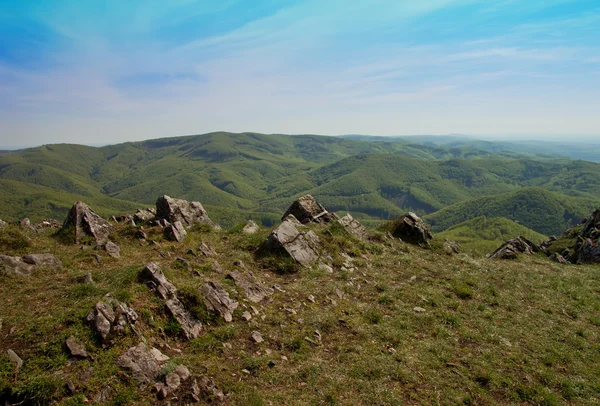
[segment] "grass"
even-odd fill
[[[438,249],[427,250],[382,238],[380,242],[362,243],[337,229],[312,226],[335,264],[333,275],[313,268],[286,272],[254,255],[268,230],[260,230],[260,238],[243,235],[238,231],[192,231],[182,244],[161,241],[162,258],[153,246],[142,246],[125,231],[119,240],[123,255],[119,260],[108,257],[105,252],[84,250],[42,234],[27,235],[30,252],[52,252],[64,263],[63,269],[38,271],[28,279],[0,276],[0,318],[2,322],[0,350],[0,393],[11,393],[20,401],[74,405],[92,399],[108,383],[114,390],[113,404],[140,405],[156,403],[151,390],[140,389],[115,366],[118,355],[139,341],[131,332],[104,350],[83,320],[91,307],[109,291],[126,302],[141,315],[136,329],[156,347],[166,344],[182,352],[163,350],[173,360],[160,371],[163,375],[180,363],[189,367],[194,376],[209,375],[228,396],[227,404],[364,404],[383,405],[406,404],[485,404],[587,405],[600,403],[600,383],[597,372],[600,344],[598,292],[600,288],[600,273],[597,266],[563,266],[535,254],[512,261],[493,261],[472,254],[447,255]],[[190,309],[202,306],[197,289],[209,279],[221,284],[240,305],[231,324],[198,311],[206,332],[190,342],[182,341],[172,320],[164,315],[163,302],[136,278],[150,260],[158,263]],[[225,276],[239,259],[266,285],[281,288],[260,304],[250,303]],[[77,336],[94,356],[95,360],[69,361],[61,345],[69,335]],[[223,273],[213,272],[211,265],[215,258],[193,257],[185,253],[205,242],[217,252]],[[12,347],[26,362],[16,375],[5,354]],[[174,264],[175,257],[186,257],[196,269],[202,269],[201,278]],[[78,391],[70,397],[63,390],[65,379],[72,379]],[[77,279],[91,271],[96,284],[83,286]],[[266,342],[257,345],[250,340],[252,331],[260,331]],[[356,270],[344,273],[339,269],[349,256]],[[90,380],[80,378],[89,366],[95,368]],[[241,320],[243,310],[254,315],[249,322]],[[102,265],[97,264],[91,254],[102,254]],[[18,247],[7,254],[22,254]],[[422,307],[426,312],[414,312],[414,307]],[[314,304],[306,299],[314,295]]]

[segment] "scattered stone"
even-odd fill
[[[68,379],[65,384],[65,388],[68,394],[73,395],[76,393],[76,388],[72,380],[70,379]]]
[[[316,300],[315,299],[314,294],[313,296],[312,294],[308,296],[307,299],[309,302],[314,303],[315,303]]]
[[[337,221],[349,234],[350,234],[361,240],[368,240],[368,233],[365,227],[357,220],[353,218],[350,213],[348,213]]]
[[[102,339],[103,344],[110,343],[117,336],[125,334],[128,325],[134,329],[134,325],[138,318],[138,314],[124,303],[117,300],[108,293],[102,301],[97,303],[92,311],[89,312],[86,318],[86,322],[92,326]]]
[[[90,237],[94,239],[97,245],[103,245],[107,243],[109,239],[109,235],[113,232],[113,228],[108,221],[104,220],[98,215],[85,203],[78,201],[71,209],[63,224],[62,229],[74,233],[74,243],[79,244],[83,238]]]
[[[120,249],[116,244],[111,241],[109,241],[101,248],[104,249],[111,257],[119,259],[120,257]]]
[[[102,265],[102,257],[98,254],[92,254],[92,256],[96,261],[98,265]]]
[[[234,310],[238,307],[238,303],[231,299],[228,292],[221,286],[213,282],[210,281],[199,288],[200,295],[204,298],[204,302],[207,310],[220,314],[226,322],[231,322]]]
[[[2,255],[0,255],[0,269],[3,268],[10,275],[15,275],[25,277],[31,276],[34,271],[39,268],[56,269],[62,266],[61,262],[51,254],[29,254],[22,257],[13,257]]]
[[[300,232],[293,222],[286,219],[274,230],[271,233],[263,245],[264,250],[273,254],[280,255],[287,255],[303,266],[308,268],[319,259],[319,254],[321,250],[320,240],[312,230]]]
[[[155,385],[155,388],[157,392],[157,399],[160,400],[164,400],[168,395],[168,390],[165,386],[164,384],[160,383]]]
[[[0,229],[4,228],[8,226],[8,223],[0,219]]]
[[[243,312],[242,316],[241,316],[243,320],[247,322],[251,320],[252,319],[252,315],[248,311],[244,311],[246,312]]]
[[[130,348],[121,355],[117,360],[117,365],[131,374],[133,378],[137,383],[139,387],[145,386],[155,381],[162,364],[169,358],[163,354],[158,350],[153,347],[150,351],[145,343],[141,343],[136,346]]]
[[[31,230],[35,230],[30,221],[28,218],[24,218],[20,220],[19,225],[22,228]]]
[[[536,252],[540,252],[540,248],[532,242],[522,236],[517,238],[509,240],[504,243],[489,256],[490,259],[516,259],[519,254],[526,254],[530,255]]]
[[[253,331],[251,334],[251,339],[256,343],[260,343],[264,342],[264,340],[260,332],[256,331]]]
[[[170,241],[174,241],[179,242],[183,241],[187,235],[187,231],[185,229],[183,225],[180,221],[175,221],[175,222],[166,226],[163,231],[163,234],[166,239]]]
[[[217,387],[213,380],[206,376],[202,376],[198,381],[194,380],[192,384],[192,394],[198,397],[203,396],[209,400],[216,399],[220,401],[224,401],[225,399],[224,393]]]
[[[322,262],[321,261],[318,265],[318,269],[325,272],[332,274],[333,272],[333,268],[329,265]]]
[[[141,240],[146,240],[148,239],[148,235],[146,231],[141,228],[136,232],[136,233],[135,237]]]
[[[182,381],[186,381],[191,375],[189,370],[186,366],[182,365],[178,365],[175,369],[174,372],[178,374]]]
[[[110,386],[106,385],[100,391],[95,397],[94,399],[95,403],[100,404],[106,403],[110,401],[113,397],[114,391]]]
[[[80,376],[80,380],[85,383],[86,382],[88,381],[93,377],[94,369],[93,367],[88,367],[81,372]]]
[[[426,309],[417,306],[417,307],[412,308],[414,309],[412,310],[417,313],[422,313],[426,312]]]
[[[92,284],[94,283],[91,272],[88,272],[83,278],[83,283],[88,284]]]
[[[79,341],[76,337],[71,336],[65,341],[65,345],[71,357],[81,359],[92,358],[85,348],[84,344]]]
[[[433,237],[428,227],[416,214],[409,212],[395,221],[395,226],[392,235],[397,238],[400,238],[405,241],[414,244],[423,244],[428,246],[430,241]]]
[[[148,208],[146,209],[138,209],[134,215],[133,214],[133,219],[138,223],[147,223],[153,220],[156,216],[156,209],[152,208]]]
[[[461,251],[461,246],[458,242],[446,239],[443,245],[443,248],[446,254],[450,255],[455,254],[459,254]]]
[[[181,379],[179,375],[175,372],[174,371],[170,373],[165,377],[165,382],[166,386],[170,389],[175,390],[181,385]]]
[[[555,253],[549,257],[552,261],[563,264],[569,264],[569,263],[561,254]]]
[[[46,219],[44,220],[43,220],[39,223],[35,225],[35,229],[39,231],[39,230],[52,229],[58,229],[62,227],[62,225],[58,220],[52,219]]]
[[[254,303],[258,303],[273,293],[273,289],[267,287],[259,282],[252,272],[248,271],[243,275],[238,270],[234,270],[227,275],[228,278],[232,279],[237,286],[242,289],[247,298]]]
[[[223,271],[223,270],[220,264],[216,261],[214,261],[211,267],[211,270],[218,273],[222,273]]]
[[[198,249],[205,257],[216,257],[217,255],[217,253],[210,247],[205,243],[202,243]]]
[[[184,258],[180,257],[177,257],[175,260],[176,265],[178,265],[184,268],[189,272],[190,272],[194,269],[193,268],[190,262]]]
[[[14,365],[15,369],[15,371],[18,371],[23,365],[23,361],[12,349],[8,349],[7,352],[9,359]]]
[[[254,221],[250,220],[249,220],[245,226],[243,227],[242,232],[246,234],[253,234],[257,233],[260,229],[260,228]]]
[[[339,218],[335,213],[330,213],[320,204],[316,200],[312,195],[305,195],[295,200],[282,217],[284,221],[288,215],[292,215],[301,223],[305,224],[311,222],[316,222],[326,224]]]
[[[172,198],[168,196],[164,195],[157,200],[156,205],[156,219],[164,219],[171,223],[179,221],[183,226],[188,228],[197,223],[207,224],[214,229],[219,229],[221,228],[208,217],[207,213],[203,207],[199,202],[189,202],[185,200]]]
[[[176,289],[174,285],[169,282],[157,263],[150,263],[141,271],[140,277],[141,281],[156,291],[159,296],[163,299],[168,299],[174,297],[176,293]]]

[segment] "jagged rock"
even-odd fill
[[[192,226],[196,223],[200,223],[207,224],[213,228],[218,229],[221,228],[208,217],[207,213],[199,202],[189,202],[185,200],[172,198],[168,196],[164,195],[157,200],[156,205],[156,219],[164,219],[172,223],[178,221],[182,223],[182,225],[188,228]]]
[[[349,212],[347,214],[338,220],[337,220],[339,224],[343,226],[346,231],[359,239],[364,240],[368,239],[368,233],[364,226],[357,220],[353,218]]]
[[[540,248],[540,250],[545,252],[550,245],[555,241],[558,239],[554,236],[550,236],[552,237],[549,237],[541,243]]]
[[[600,210],[595,210],[592,214],[589,219],[586,219],[581,230],[579,234],[583,239],[588,238],[594,240],[600,239]]]
[[[192,385],[192,394],[198,397],[202,396],[210,400],[214,398],[220,401],[224,401],[225,399],[224,393],[217,387],[213,380],[206,376],[202,376],[199,381],[195,380]]]
[[[82,278],[83,283],[88,284],[92,284],[94,283],[91,272],[89,272]]]
[[[198,337],[202,330],[202,325],[190,312],[186,310],[184,306],[176,295],[177,290],[174,285],[169,282],[158,265],[154,263],[150,263],[144,268],[140,274],[140,280],[151,288],[155,290],[160,297],[165,300],[165,305],[168,315],[172,316],[180,325],[183,336],[188,340]]]
[[[85,348],[84,344],[79,341],[76,337],[71,336],[65,341],[65,345],[71,357],[81,359],[92,358]]]
[[[288,255],[303,266],[309,267],[319,259],[320,245],[320,241],[316,234],[311,230],[307,231],[303,230],[299,231],[297,226],[291,221],[285,220],[274,230],[271,233],[263,245],[262,249],[273,254],[284,255]]]
[[[29,254],[22,257],[15,257],[0,255],[0,268],[4,268],[8,275],[16,275],[25,277],[30,276],[36,269],[41,268],[56,269],[62,266],[61,262],[51,254]]]
[[[557,262],[563,264],[569,264],[569,263],[561,254],[555,253],[549,257],[552,261]]]
[[[260,332],[256,331],[253,331],[251,334],[251,339],[256,343],[260,343],[264,342],[264,340]]]
[[[117,336],[124,334],[128,325],[133,327],[138,318],[138,314],[124,303],[117,300],[108,293],[102,301],[97,303],[91,311],[87,314],[86,320],[102,338],[103,344],[109,343]]]
[[[316,200],[312,195],[305,195],[295,200],[282,217],[282,221],[290,214],[294,216],[299,222],[303,223],[316,222],[325,224],[337,219],[339,217],[334,213],[330,213],[319,203]]]
[[[194,269],[193,268],[190,262],[184,258],[180,257],[178,257],[175,259],[175,263],[180,266],[184,268],[189,272],[190,272]]]
[[[174,223],[167,225],[164,229],[163,234],[166,239],[172,241],[181,242],[188,235],[183,225],[180,221],[175,221]]]
[[[204,256],[209,257],[216,257],[217,255],[217,253],[210,247],[205,243],[202,243],[199,248],[199,250]]]
[[[246,234],[254,234],[258,232],[260,228],[259,227],[254,221],[250,220],[249,220],[245,226],[243,227],[242,232]]]
[[[154,208],[148,208],[146,209],[138,209],[134,215],[133,214],[133,219],[138,223],[147,223],[153,220],[156,216],[156,209]]]
[[[226,322],[231,322],[234,310],[238,307],[238,303],[231,299],[228,292],[221,286],[213,282],[209,281],[198,289],[204,300],[207,310],[220,314]]]
[[[414,244],[422,244],[429,245],[429,241],[433,238],[428,226],[415,214],[410,212],[401,217],[395,222],[395,226],[392,235],[397,238],[400,238],[404,241]]]
[[[446,254],[450,255],[455,254],[459,254],[461,251],[461,246],[458,242],[450,240],[445,240],[444,245],[443,243],[443,248]]]
[[[136,238],[140,239],[141,240],[146,240],[148,239],[148,235],[146,231],[141,228],[136,232]]]
[[[517,258],[519,254],[527,254],[529,255],[540,251],[540,249],[537,245],[522,236],[517,238],[513,239],[507,241],[503,244],[488,257],[491,259],[513,259]]]
[[[141,343],[136,346],[130,348],[121,355],[117,360],[117,365],[123,369],[131,373],[132,377],[137,383],[140,388],[154,382],[163,363],[169,358],[155,348],[148,349],[145,343]]]
[[[259,282],[252,272],[248,271],[244,276],[238,270],[234,270],[227,275],[228,278],[232,279],[237,286],[242,289],[247,298],[254,303],[258,303],[273,293],[273,289],[266,287]]]
[[[120,249],[116,244],[111,241],[108,241],[107,243],[102,246],[101,245],[101,249],[105,250],[109,255],[110,256],[114,258],[120,258]]]
[[[109,239],[109,235],[113,232],[113,228],[108,221],[104,220],[98,215],[86,204],[78,200],[71,209],[62,226],[63,230],[68,230],[72,228],[74,231],[74,241],[78,244],[83,238],[88,236],[93,238],[97,245],[103,245],[107,243]]]
[[[590,238],[586,238],[582,245],[579,247],[577,255],[577,264],[591,264],[600,263],[600,239],[595,241]]]
[[[7,354],[9,359],[13,364],[16,372],[17,371],[23,366],[23,360],[11,349],[7,349]]]

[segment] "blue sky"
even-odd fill
[[[464,133],[532,138],[579,134],[593,140],[600,131],[600,3],[596,0],[245,0],[103,0],[0,0],[0,146],[29,145],[59,142],[99,144],[222,130],[277,133],[360,134],[388,135]]]

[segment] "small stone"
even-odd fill
[[[94,283],[91,272],[88,272],[83,278],[83,283],[86,284],[92,284]]]
[[[103,247],[103,248],[109,255],[110,256],[114,258],[120,258],[120,249],[116,244],[111,241],[108,241]]]
[[[189,261],[188,262],[185,258],[179,257],[178,257],[175,259],[175,263],[180,266],[184,268],[189,272],[190,272],[194,269],[193,268]]]
[[[314,303],[315,303],[316,300],[315,299],[314,294],[313,296],[312,294],[308,296],[307,299],[309,302]]]
[[[191,375],[189,370],[186,366],[182,365],[178,365],[180,366],[177,366],[174,372],[178,374],[182,381],[186,381],[190,376]]]
[[[65,387],[68,393],[68,394],[73,395],[76,393],[76,388],[72,380],[70,379],[68,379],[65,384]]]
[[[98,254],[92,254],[92,255],[95,259],[98,265],[101,265],[102,263],[102,257]]]
[[[245,226],[243,227],[242,232],[248,234],[254,234],[259,231],[260,228],[259,227],[254,221],[250,220],[249,220]]]
[[[78,339],[73,336],[71,336],[65,341],[65,345],[70,355],[75,358],[82,359],[90,358],[90,355],[85,348],[85,346]]]
[[[332,267],[331,266],[321,262],[320,264],[319,262],[318,269],[320,270],[331,274],[334,272]]]
[[[426,309],[416,306],[418,307],[414,307],[413,310],[414,312],[421,313],[426,312]]]
[[[272,368],[276,366],[276,363],[272,360],[270,360],[268,364],[269,367]]]
[[[264,342],[264,340],[260,332],[256,331],[253,331],[251,335],[251,339],[256,343],[260,343]]]
[[[284,355],[282,355],[281,358],[282,361],[288,361],[288,357]]]
[[[242,316],[241,316],[244,321],[250,321],[252,318],[251,314],[247,311],[246,311],[244,312],[243,312]]]
[[[181,385],[181,378],[175,371],[170,373],[165,377],[165,383],[170,389],[175,390]]]
[[[210,247],[205,243],[202,243],[199,248],[199,250],[204,256],[209,257],[216,257],[217,255],[217,253]]]
[[[15,367],[15,371],[18,371],[23,365],[23,361],[12,349],[8,349],[7,352],[8,356],[10,360],[14,365]]]
[[[157,397],[160,401],[161,400],[165,399],[168,395],[168,390],[166,386],[162,386],[158,391],[157,393]]]
[[[222,273],[223,271],[223,269],[220,264],[216,261],[214,261],[211,267],[211,270],[217,273]]]
[[[254,315],[258,315],[259,314],[259,310],[255,307],[254,306],[250,306],[251,310],[253,311]]]
[[[223,348],[226,349],[231,349],[233,348],[231,343],[223,343]]]

